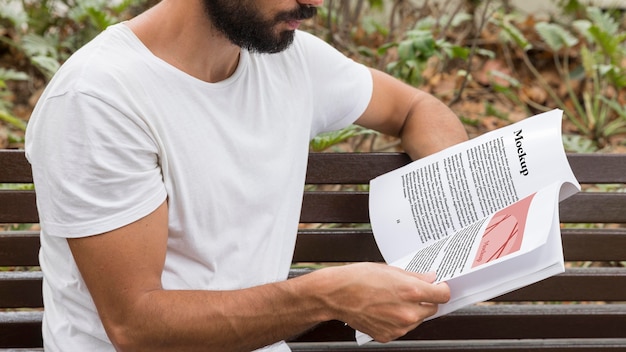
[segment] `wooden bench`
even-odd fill
[[[425,323],[398,341],[384,345],[372,343],[359,347],[354,343],[354,331],[339,322],[325,323],[289,342],[294,351],[364,351],[375,349],[386,351],[609,351],[626,350],[626,267],[626,227],[626,196],[623,185],[626,181],[626,155],[575,154],[568,157],[579,181],[592,191],[580,193],[562,203],[560,210],[562,224],[569,224],[562,229],[565,256],[570,267],[562,274],[497,298],[490,302],[473,306]],[[293,263],[337,263],[382,260],[367,224],[368,220],[367,195],[364,184],[377,175],[407,163],[405,154],[311,154],[302,214],[303,227],[299,232]],[[13,267],[0,271],[0,348],[40,349],[42,344],[40,328],[42,315],[41,274],[37,269],[38,231],[29,228],[0,232],[0,267]],[[0,192],[0,224],[37,224],[34,191],[3,188]],[[25,160],[23,152],[2,150],[0,154],[0,184],[32,183],[29,164]],[[295,268],[291,275],[299,275],[313,269]],[[340,185],[357,185],[348,190]],[[574,226],[570,224],[600,224]],[[316,224],[335,224],[321,227]],[[336,224],[352,224],[344,227]]]

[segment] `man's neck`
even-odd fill
[[[144,44],[150,50],[158,57],[179,69],[201,80],[213,83],[221,81],[229,77],[235,72],[239,60],[240,48],[232,44],[223,34],[213,27],[204,11],[201,1],[188,1],[164,0],[149,10],[126,23],[130,28]]]

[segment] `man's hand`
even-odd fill
[[[398,268],[382,264],[368,263],[360,263],[351,265],[330,268],[321,270],[313,274],[322,277],[318,280],[321,297],[325,297],[326,304],[333,313],[334,318],[345,322],[353,328],[370,335],[374,340],[381,342],[388,342],[404,335],[421,324],[424,320],[437,312],[438,304],[447,302],[450,297],[449,287],[445,283],[437,284],[432,284],[435,278],[434,274],[421,274],[411,273]]]

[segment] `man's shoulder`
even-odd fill
[[[50,85],[59,90],[74,90],[79,92],[96,90],[100,88],[110,89],[130,78],[134,72],[145,69],[146,61],[142,56],[141,47],[134,40],[121,23],[108,28],[73,54],[61,67],[53,79]]]

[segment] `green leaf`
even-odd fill
[[[494,51],[487,49],[481,48],[477,48],[475,52],[479,55],[492,59],[493,59],[496,57],[496,53]]]
[[[15,69],[9,69],[1,68],[0,66],[0,81],[17,80],[19,80],[24,81],[29,79],[29,77],[26,73],[14,70]]]
[[[26,35],[22,39],[22,48],[26,54],[30,57],[37,56],[50,56],[56,58],[58,54],[56,49],[52,42],[53,41],[48,40],[42,36],[35,34],[31,33]]]
[[[446,52],[447,56],[454,59],[458,58],[459,59],[466,60],[469,56],[471,50],[467,47],[456,45],[440,45]]]
[[[589,20],[583,19],[581,20],[576,20],[572,22],[572,24],[573,28],[577,30],[579,34],[583,35],[588,42],[593,42],[593,38],[589,32],[589,28],[593,25],[592,24]]]
[[[536,24],[535,29],[548,46],[554,51],[560,51],[563,47],[570,48],[574,46],[579,42],[577,38],[572,35],[571,33],[561,26],[554,23],[540,22]]]
[[[414,31],[420,31],[418,32],[429,31],[429,33],[431,29],[437,25],[437,21],[434,17],[430,16],[428,16],[419,20],[416,24],[414,28]]]
[[[513,25],[508,18],[503,19],[499,24],[503,31],[501,33],[506,41],[512,42],[525,51],[532,49],[532,45],[518,28]]]
[[[598,149],[594,142],[588,138],[584,136],[578,135],[563,135],[562,137],[563,143],[565,150],[569,152],[584,153],[589,153],[596,152]]]
[[[589,32],[593,38],[595,43],[601,47],[604,54],[609,58],[613,58],[615,54],[619,52],[619,44],[612,35],[604,31],[600,27],[593,25],[589,28]]]
[[[584,68],[585,72],[588,77],[592,77],[594,75],[596,63],[596,60],[592,52],[585,46],[584,45],[581,49],[581,54],[582,64]]]
[[[59,62],[53,58],[46,56],[35,56],[31,57],[31,61],[48,79],[52,77],[56,72],[60,66]]]
[[[600,96],[601,101],[602,101],[622,118],[626,119],[626,108],[624,107],[615,100],[610,100],[603,96]]]
[[[455,15],[452,20],[451,25],[454,29],[455,28],[464,23],[473,19],[473,16],[469,14],[464,12],[460,12]]]
[[[409,39],[405,40],[403,40],[398,46],[398,55],[401,61],[402,60],[407,60],[411,59],[415,57],[415,52],[413,44],[413,41]]]
[[[15,28],[20,28],[27,24],[28,20],[28,16],[23,7],[21,2],[17,1],[5,0],[0,0],[0,18],[5,18],[12,22]]]
[[[435,54],[435,49],[436,43],[431,32],[427,30],[415,30],[410,32],[410,39],[414,50],[415,56],[419,58],[424,62]]]
[[[373,9],[377,9],[382,10],[383,8],[383,0],[368,0],[369,6]]]
[[[390,48],[399,46],[398,45],[398,44],[394,42],[390,42],[392,43],[386,43],[382,45],[377,49],[377,53],[380,55],[384,55]]]
[[[619,30],[619,25],[611,16],[608,12],[603,11],[599,8],[595,7],[588,7],[586,13],[587,11],[587,16],[591,21],[600,31],[605,33],[610,36],[617,34]]]
[[[491,70],[489,74],[494,77],[502,79],[509,83],[511,87],[520,87],[521,85],[520,81],[513,77],[503,72],[496,70]]]
[[[602,126],[601,130],[602,134],[606,137],[608,137],[619,134],[626,133],[626,120],[620,119],[616,119]]]
[[[105,30],[109,26],[117,22],[104,11],[96,8],[91,7],[87,9],[87,13],[91,21],[99,31]]]
[[[310,146],[313,151],[322,151],[332,146],[340,143],[350,138],[358,135],[369,134],[376,134],[377,132],[355,125],[351,125],[341,130],[322,133],[313,138],[310,143]]]
[[[3,121],[23,131],[27,130],[26,129],[26,123],[18,118],[9,113],[5,111],[0,111],[0,121]]]

